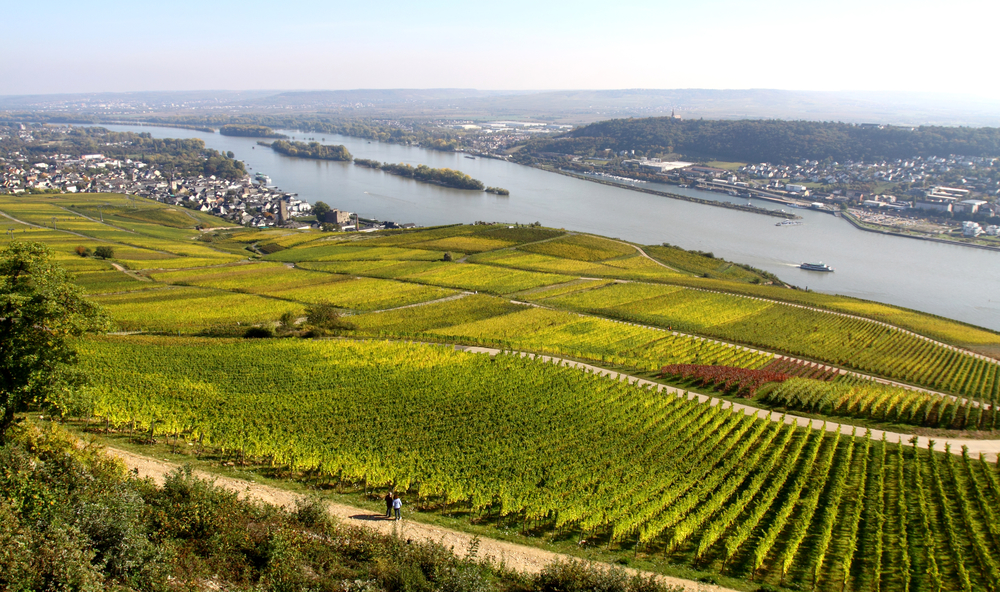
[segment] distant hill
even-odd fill
[[[691,89],[658,90],[650,89],[559,91],[470,99],[465,104],[469,110],[489,112],[501,117],[555,117],[569,122],[606,120],[613,118],[663,116],[674,112],[684,119],[776,119],[907,125],[935,125],[1000,126],[1000,99],[991,100],[944,94],[920,93],[790,91],[762,89],[731,90]]]
[[[681,120],[669,117],[634,119],[617,119],[591,124],[555,138],[541,138],[528,143],[526,151],[534,153],[592,154],[609,149],[613,151],[632,150],[649,156],[661,153],[675,153],[689,157],[751,162],[791,163],[802,159],[823,160],[828,158],[839,161],[853,160],[870,162],[879,160],[957,154],[968,156],[1000,156],[1000,128],[979,128],[934,126],[910,127],[863,125],[843,123],[767,120]]]
[[[987,99],[940,93],[790,91],[767,89],[722,90],[704,89],[632,89],[610,90],[508,91],[465,89],[357,89],[353,90],[283,90],[104,93],[18,96],[0,96],[0,111],[55,111],[81,114],[129,113],[120,104],[131,104],[136,112],[161,114],[182,113],[189,116],[210,109],[212,114],[231,112],[319,112],[336,116],[414,118],[427,117],[457,119],[523,119],[578,124],[616,118],[663,116],[674,112],[684,119],[770,119],[872,123],[912,126],[927,125],[1000,127],[1000,99]]]

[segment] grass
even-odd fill
[[[747,165],[748,163],[739,162],[717,161],[709,161],[705,163],[705,166],[710,167],[723,169],[733,171],[735,171]]]

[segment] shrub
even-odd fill
[[[270,327],[254,326],[256,327],[251,327],[246,330],[243,335],[244,338],[269,338],[275,336],[273,331]]]
[[[567,562],[556,562],[545,567],[535,578],[535,588],[540,592],[664,592],[675,589],[661,585],[651,578],[643,578],[639,576],[630,577],[620,568],[607,568],[580,561],[571,560]]]
[[[314,497],[310,497],[305,499],[300,499],[296,501],[296,507],[293,513],[294,519],[300,524],[308,528],[314,528],[318,527],[323,528],[330,526],[331,521],[326,504],[320,499]]]

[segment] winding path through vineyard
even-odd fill
[[[435,542],[454,549],[457,554],[464,556],[475,538],[471,534],[404,519],[399,522],[383,519],[381,514],[374,514],[369,510],[342,504],[328,503],[328,511],[344,524],[357,526],[387,534],[397,534],[402,538]],[[576,559],[570,556],[528,546],[487,538],[479,538],[478,556],[504,562],[506,566],[524,573],[537,573],[552,562]],[[304,499],[304,495],[274,487],[199,471],[194,471],[198,477],[212,481],[217,485],[248,498],[279,506],[294,507],[296,500]],[[141,477],[150,477],[159,485],[163,485],[166,475],[181,465],[114,448],[106,448],[109,454],[122,460],[129,469],[134,471]],[[727,588],[626,568],[621,568],[631,574],[652,575],[667,585],[678,586],[689,592],[735,592]]]
[[[712,405],[725,404],[727,401],[706,395],[694,393],[641,378],[566,359],[523,352],[517,352],[523,357],[539,357],[545,361],[576,368],[619,380],[625,380],[632,384],[679,396],[688,393],[690,398],[697,398],[700,402]],[[946,445],[950,444],[952,454],[961,456],[963,446],[967,448],[970,455],[977,456],[981,453],[988,459],[995,461],[1000,457],[1000,440],[989,440],[942,438],[937,439],[918,435],[917,446],[927,449],[933,441],[937,450],[943,450]],[[835,432],[839,429],[848,434],[854,426],[846,423],[824,422],[790,414],[781,415],[748,405],[729,402],[733,409],[748,415],[756,413],[778,423],[784,416],[784,423],[819,429],[823,425],[828,432]],[[889,443],[901,442],[908,443],[914,435],[872,429],[872,440],[882,440],[883,434]],[[501,350],[493,348],[456,346],[456,348],[467,352],[494,355],[500,354]]]

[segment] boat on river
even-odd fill
[[[782,221],[775,224],[775,225],[780,227],[781,226],[786,226],[799,225],[803,222],[796,220],[784,220]]]
[[[833,268],[820,262],[818,263],[808,263],[804,262],[798,267],[805,270],[825,272],[832,272],[835,270]]]

